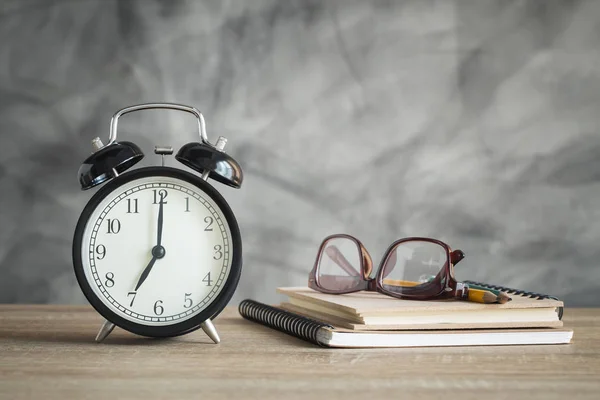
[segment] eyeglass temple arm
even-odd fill
[[[465,257],[465,253],[458,248],[450,253],[450,257],[451,267],[456,265]],[[465,285],[459,281],[452,295],[456,297],[464,297],[466,293],[465,292]],[[431,281],[435,281],[441,279],[440,274],[442,274],[445,269],[445,265]],[[446,286],[448,284],[446,281]]]
[[[343,269],[347,273],[351,276],[361,276],[360,272],[347,260],[338,248],[334,245],[329,245],[325,250],[325,252],[330,258],[333,261]]]
[[[461,260],[465,258],[465,254],[462,250],[456,249],[450,253],[450,259],[452,264],[454,265],[458,264]]]

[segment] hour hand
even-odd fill
[[[154,255],[153,257],[149,263],[143,271],[140,277],[134,290],[135,291],[139,290],[138,289],[147,278],[153,266],[158,258]]]

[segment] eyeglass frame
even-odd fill
[[[401,299],[424,300],[453,298],[464,299],[468,294],[468,286],[454,278],[454,266],[465,257],[465,253],[460,249],[452,250],[448,244],[436,239],[425,237],[408,237],[399,239],[390,244],[384,253],[374,278],[370,277],[373,267],[373,262],[370,254],[362,242],[353,236],[346,234],[333,234],[326,237],[319,247],[314,265],[309,274],[308,287],[319,292],[331,294],[346,294],[361,291],[377,292]],[[443,247],[446,253],[446,261],[443,267],[433,280],[426,284],[443,286],[439,292],[433,295],[428,294],[418,295],[409,295],[392,292],[383,287],[383,278],[384,268],[393,250],[403,243],[417,241],[433,243]],[[324,247],[331,239],[343,238],[352,240],[357,246],[360,252],[360,269],[356,271],[362,280],[357,286],[347,290],[330,290],[320,286],[317,272],[319,268],[320,260],[324,254]],[[443,278],[445,283],[441,284]],[[443,271],[443,276],[439,275]]]

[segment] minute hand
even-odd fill
[[[158,218],[157,239],[157,246],[161,246],[162,237],[163,225],[163,204],[162,197],[160,202],[159,209]]]

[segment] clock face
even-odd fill
[[[153,327],[169,326],[189,320],[197,316],[213,304],[227,285],[231,274],[236,240],[232,235],[231,218],[225,215],[231,212],[221,197],[213,198],[205,189],[208,184],[189,181],[192,175],[179,171],[168,176],[141,174],[136,178],[117,185],[102,193],[102,198],[91,201],[85,216],[87,221],[80,231],[80,255],[82,271],[92,296],[118,317],[135,324]],[[186,174],[188,179],[180,179],[179,174]],[[236,224],[233,231],[239,236]]]

